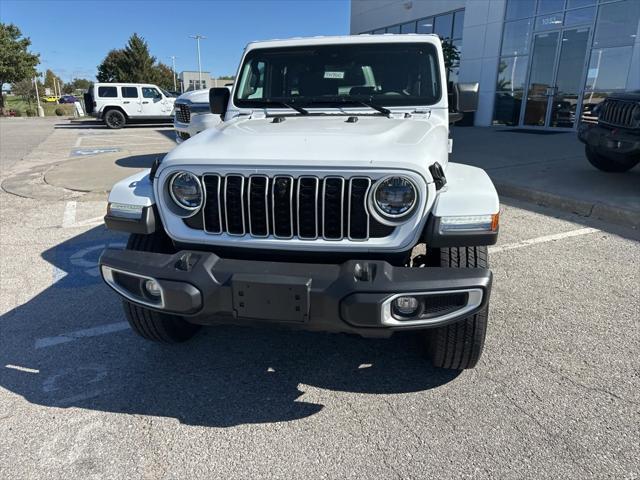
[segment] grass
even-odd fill
[[[30,104],[21,97],[19,96],[9,95],[5,97],[5,110],[15,110],[20,112],[21,116],[26,116],[27,108],[37,112],[37,104],[34,100]],[[55,109],[60,108],[65,112],[63,116],[73,116],[75,111],[75,106],[72,104],[63,104],[47,103],[41,102],[41,106],[43,107],[45,116],[56,116]]]

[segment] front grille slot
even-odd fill
[[[226,229],[228,234],[235,235],[245,235],[244,193],[244,189],[245,177],[238,175],[228,175],[225,179],[224,195],[225,207]]]
[[[201,215],[185,219],[185,224],[190,228],[203,230],[210,234],[227,234],[239,236],[249,235],[258,238],[272,237],[279,239],[298,238],[302,240],[315,240],[319,238],[332,241],[343,240],[360,241],[388,236],[394,232],[395,227],[382,225],[369,215],[367,203],[373,180],[367,177],[352,177],[347,179],[336,176],[318,177],[305,174],[296,178],[286,175],[275,176],[230,174],[225,176],[214,174],[205,174],[201,177],[206,201]]]
[[[368,178],[352,178],[349,183],[349,211],[348,238],[354,240],[366,240],[369,236],[369,217],[366,204],[368,192],[372,181]]]
[[[322,217],[323,219],[323,238],[331,240],[340,240],[343,236],[343,216],[344,210],[343,206],[344,196],[344,179],[339,177],[329,177],[324,180],[323,189]]]
[[[598,121],[611,126],[623,128],[634,128],[634,121],[637,122],[636,118],[640,115],[640,105],[635,102],[609,98],[604,103],[599,116]]]
[[[277,176],[273,178],[272,192],[273,224],[274,236],[278,238],[292,238],[294,234],[293,231],[293,177]]]
[[[304,239],[314,239],[318,238],[318,211],[319,205],[318,198],[319,186],[320,180],[316,177],[310,177],[307,176],[298,178],[298,188],[297,192],[298,206],[297,216],[298,236]]]
[[[190,107],[187,105],[183,104],[179,104],[175,106],[175,111],[177,119],[180,123],[190,123]]]
[[[220,198],[221,186],[221,178],[217,175],[204,175],[203,179],[205,194],[205,206],[203,210],[203,222],[205,231],[209,233],[222,233],[222,218]]]
[[[250,176],[249,181],[248,206],[249,218],[249,232],[252,236],[263,237],[267,237],[269,233],[268,216],[268,177],[264,176]]]

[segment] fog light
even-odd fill
[[[420,310],[420,302],[417,297],[409,296],[402,296],[395,299],[392,304],[393,308],[393,313],[400,317],[409,318],[414,317],[418,315]]]
[[[145,289],[148,294],[153,297],[159,298],[161,295],[162,290],[159,284],[156,280],[152,279],[147,279],[144,284]]]

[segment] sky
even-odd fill
[[[70,0],[0,0],[0,21],[17,25],[32,42],[31,51],[41,55],[40,72],[50,69],[66,82],[75,77],[95,79],[96,68],[110,49],[124,47],[129,37],[136,32],[148,42],[152,56],[171,66],[171,55],[176,55],[176,71],[197,70],[196,42],[188,36],[198,34],[206,36],[201,42],[202,70],[211,72],[214,77],[235,74],[243,48],[249,41],[300,36],[349,34],[350,0],[211,0],[207,1],[165,0]]]

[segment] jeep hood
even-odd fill
[[[346,167],[366,167],[408,169],[424,173],[429,165],[437,161],[446,165],[448,154],[448,131],[445,114],[434,110],[430,114],[408,118],[389,118],[381,116],[359,116],[357,122],[347,122],[348,116],[338,115],[316,116],[286,116],[283,121],[275,122],[273,117],[252,119],[245,116],[227,121],[215,128],[209,129],[183,143],[167,154],[160,168],[179,165],[236,165],[244,167]]]

